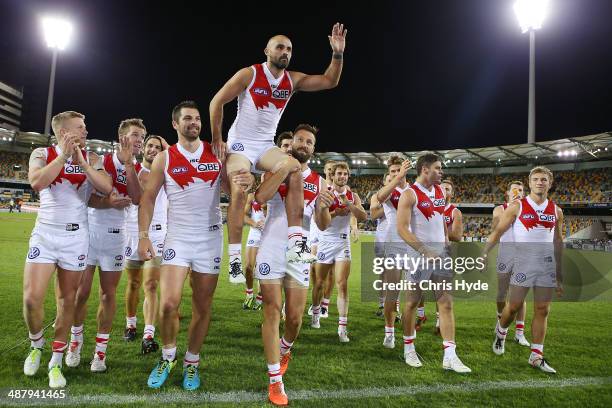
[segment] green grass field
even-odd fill
[[[349,318],[350,344],[340,344],[337,339],[337,316],[334,296],[331,303],[330,318],[322,321],[321,330],[310,329],[306,315],[303,330],[294,348],[294,357],[284,379],[291,406],[429,406],[612,406],[612,356],[607,348],[612,342],[611,304],[606,302],[554,303],[549,322],[549,330],[546,342],[546,356],[559,373],[553,377],[532,369],[526,363],[530,351],[508,341],[506,354],[500,358],[491,353],[492,331],[495,319],[495,305],[491,302],[461,301],[456,304],[458,354],[474,373],[466,375],[444,372],[441,367],[441,340],[432,334],[433,320],[428,321],[417,339],[417,349],[424,359],[424,367],[417,370],[409,368],[402,360],[401,327],[397,325],[397,343],[395,351],[382,348],[383,321],[375,316],[376,304],[360,302],[359,244],[353,246],[353,267],[350,285],[352,293]],[[140,342],[126,343],[121,339],[124,326],[124,278],[119,289],[119,306],[108,350],[108,371],[103,374],[90,374],[88,362],[94,347],[97,290],[92,290],[81,365],[78,369],[65,368],[69,396],[76,398],[70,405],[127,405],[146,406],[161,404],[168,406],[205,403],[217,406],[264,406],[268,380],[260,335],[261,312],[242,311],[243,287],[229,285],[225,269],[215,296],[210,333],[201,352],[201,390],[196,393],[186,393],[180,387],[180,369],[175,370],[161,391],[149,390],[146,385],[147,376],[157,360],[158,355],[140,356]],[[50,356],[49,347],[45,348],[41,369],[33,379],[22,375],[22,364],[28,350],[27,331],[22,316],[22,270],[35,215],[1,213],[0,218],[0,293],[3,317],[0,321],[0,389],[4,398],[9,389],[42,389],[47,387],[46,365]],[[179,343],[179,357],[184,353],[190,309],[190,287],[185,287]],[[51,287],[45,303],[46,310],[45,325],[54,318],[54,297]],[[142,317],[140,313],[138,332],[142,333]],[[433,305],[429,305],[428,314],[433,317]],[[8,403],[8,399],[0,399],[0,406]],[[51,339],[52,332],[48,330],[45,338]],[[530,311],[526,323],[530,328]]]

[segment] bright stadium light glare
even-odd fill
[[[54,17],[42,17],[42,25],[46,43],[49,48],[56,48],[60,50],[64,50],[68,44],[73,30],[72,24],[66,20]]]
[[[514,5],[514,10],[523,33],[533,30],[540,29],[548,11],[549,0],[517,0]]]

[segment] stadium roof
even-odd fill
[[[600,134],[526,144],[443,150],[432,150],[443,158],[445,167],[482,167],[519,165],[529,163],[547,163],[565,161],[590,161],[612,159],[612,132],[605,132]],[[312,160],[317,167],[330,160],[346,161],[354,168],[380,169],[385,167],[387,159],[393,155],[399,155],[405,158],[415,161],[417,157],[426,151],[400,151],[396,152],[378,153],[370,152],[345,153],[333,152],[315,153]],[[23,147],[33,147],[46,146],[49,141],[47,136],[32,132],[17,132],[0,128],[0,148],[10,149],[11,144]],[[112,150],[115,143],[94,139],[87,139],[87,147],[91,150],[104,153]],[[55,138],[51,137],[50,143],[55,143]]]
[[[528,163],[546,163],[564,161],[591,161],[608,159],[612,158],[612,132],[606,132],[587,136],[526,144],[443,150],[430,150],[443,158],[445,167],[483,167],[517,165]],[[374,169],[384,167],[388,158],[394,154],[415,161],[419,155],[428,151],[401,151],[399,152],[377,153],[360,152],[356,153],[339,153],[335,152],[315,153],[314,163],[318,165],[330,160],[347,161],[352,167],[369,168]]]

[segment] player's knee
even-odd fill
[[[546,317],[549,313],[549,309],[550,309],[548,304],[535,304],[534,309],[534,313],[540,316]],[[517,311],[518,311],[522,305],[521,303],[517,309]]]
[[[141,279],[140,279],[136,277],[130,277],[132,278],[128,278],[128,286],[131,290],[136,291],[137,291],[140,289],[141,285]]]
[[[438,307],[438,311],[441,313],[448,313],[452,312],[453,309],[452,302],[445,300],[442,301],[437,303]]]
[[[177,312],[179,303],[178,301],[173,299],[169,299],[162,302],[162,304],[160,308],[160,314],[164,317],[168,317],[172,316]]]
[[[511,302],[507,304],[507,307],[512,315],[514,316],[521,308],[523,303],[521,302]]]
[[[156,279],[147,279],[149,280],[145,281],[144,287],[144,291],[150,294],[152,293],[156,294],[156,293],[158,286],[158,280]]]
[[[37,298],[34,296],[30,295],[26,295],[23,301],[24,307],[27,312],[32,312],[38,310],[42,307],[42,300]]]
[[[302,323],[302,314],[300,313],[292,313],[287,315],[286,316],[285,325],[286,327],[290,327],[298,330]]]

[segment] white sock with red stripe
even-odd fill
[[[260,304],[263,302],[263,297],[261,293],[258,293],[256,297],[256,302]]]
[[[500,338],[505,339],[507,335],[508,328],[502,328],[499,321],[498,320],[496,327],[496,335]]]
[[[454,341],[443,341],[444,357],[445,358],[451,358],[456,356],[456,345]]]
[[[136,328],[137,326],[137,316],[134,316],[130,317],[126,317],[126,328]]]
[[[278,363],[270,364],[266,365],[268,366],[268,372],[270,383],[271,384],[278,382],[282,382],[282,376],[280,370],[280,362]]]
[[[52,349],[53,353],[48,366],[50,368],[56,365],[62,366],[62,362],[64,353],[67,347],[67,343],[59,341],[53,341],[52,345]]]
[[[83,335],[84,329],[83,325],[79,325],[81,326],[72,326],[71,329],[71,340],[70,338],[71,343],[82,343],[83,341]]]
[[[425,307],[418,307],[417,310],[417,317],[421,319],[425,316]]]
[[[386,326],[385,324],[385,336],[393,336],[394,338],[395,331],[395,327],[393,326]]]
[[[379,308],[380,308],[384,307],[385,299],[385,297],[384,296],[380,296],[379,299]]]
[[[236,244],[228,244],[228,250],[229,262],[231,263],[236,259],[240,262],[242,262],[241,257],[241,251],[242,245],[243,244],[240,243]]]
[[[247,297],[252,298],[253,296],[253,289],[251,288],[246,288],[245,292]]]
[[[31,341],[31,347],[42,349],[44,345],[45,342],[43,332],[42,330],[35,334],[29,333],[29,338]]]
[[[200,358],[199,354],[194,354],[188,351],[186,351],[184,359],[183,366],[184,368],[190,365],[197,367],[199,366]]]
[[[399,313],[400,313],[400,303],[398,299],[396,302],[396,312]]]
[[[312,312],[314,317],[315,315],[318,316],[319,316],[321,311],[321,307],[319,305],[315,306],[313,304]]]
[[[143,334],[143,339],[154,338],[155,330],[155,326],[153,325],[145,325],[144,331]]]
[[[346,331],[348,321],[348,317],[346,317],[340,316],[338,322],[338,332],[345,331]],[[314,314],[314,311],[313,312]]]
[[[329,307],[330,299],[326,298],[322,298],[321,305],[320,303],[321,308],[325,308],[328,309]]]
[[[110,335],[109,333],[97,333],[96,337],[96,341],[95,354],[96,354],[101,358],[99,359],[104,359],[106,354],[107,347]]]
[[[289,353],[293,344],[293,342],[291,342],[287,341],[283,336],[280,340],[280,352],[281,356],[286,354]]]
[[[414,342],[416,338],[416,334],[411,336],[403,336],[404,344],[404,354],[405,354],[416,349],[415,348]]]
[[[439,312],[436,312],[436,325],[435,327],[439,328],[440,326],[439,316]]]
[[[524,335],[524,331],[525,323],[524,321],[516,321],[515,332],[516,335],[518,336],[522,336]]]
[[[543,344],[538,344],[532,343],[531,346],[531,358],[542,357],[543,355]]]
[[[302,227],[300,226],[290,226],[288,229],[288,248],[291,248],[303,240],[303,236]]]

